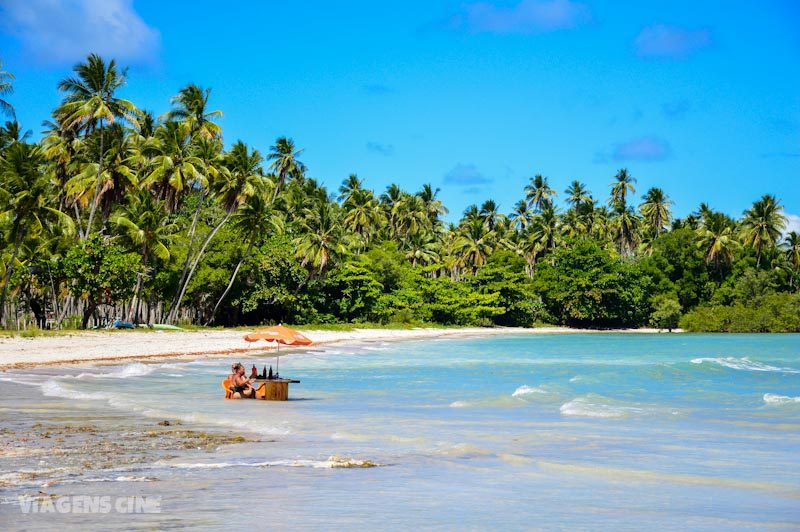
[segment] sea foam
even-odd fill
[[[775,372],[791,373],[795,374],[800,373],[799,369],[784,367],[778,367],[751,360],[747,357],[738,358],[734,357],[719,357],[717,358],[705,357],[703,358],[695,358],[690,361],[694,364],[714,363],[724,367],[737,370],[748,371]]]
[[[796,397],[785,396],[776,394],[766,393],[763,397],[764,402],[771,405],[800,404],[800,396]]]
[[[524,385],[519,387],[512,393],[512,397],[523,397],[528,395],[537,394],[544,394],[548,392],[540,387],[531,387],[527,385]]]
[[[630,415],[637,415],[643,412],[642,408],[623,406],[611,403],[606,399],[599,396],[586,396],[578,397],[564,404],[560,408],[561,415],[568,416],[602,418],[618,418]]]

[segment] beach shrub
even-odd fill
[[[671,330],[677,327],[681,316],[681,306],[676,296],[661,295],[654,298],[653,303],[653,311],[650,317],[650,323],[653,327]]]
[[[583,327],[637,327],[646,323],[649,316],[649,304],[651,281],[634,263],[625,262],[598,242],[588,239],[575,242],[571,247],[560,248],[547,259],[543,259],[534,279],[534,285],[548,311],[559,324]]]
[[[763,297],[758,305],[748,304],[740,302],[730,305],[702,305],[684,315],[680,321],[680,326],[687,331],[696,332],[736,332],[740,333],[757,332],[800,332],[800,294],[778,293],[773,293]]]

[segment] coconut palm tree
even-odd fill
[[[528,227],[533,217],[533,213],[529,208],[528,203],[524,200],[519,200],[515,205],[513,210],[509,216],[509,219],[514,223],[514,228],[518,231],[522,231]]]
[[[95,192],[92,201],[84,238],[88,237],[91,232],[96,210],[99,204],[101,189],[103,185],[102,176],[105,153],[104,138],[104,123],[112,124],[120,118],[136,124],[136,108],[131,101],[115,97],[115,92],[125,83],[126,69],[118,70],[113,58],[108,64],[98,55],[90,53],[85,63],[80,63],[74,67],[75,76],[63,79],[58,85],[58,89],[65,94],[62,104],[56,112],[60,123],[67,127],[73,127],[87,134],[97,131],[99,136],[99,148],[97,156],[97,166]]]
[[[213,141],[202,144],[194,142],[191,135],[190,124],[186,122],[167,122],[157,128],[153,137],[147,144],[146,149],[149,153],[148,173],[142,181],[142,186],[153,189],[158,199],[165,202],[170,211],[174,212],[178,209],[182,195],[187,191],[196,188],[206,189],[209,184],[207,176],[209,169],[198,153],[198,146],[214,144]]]
[[[555,207],[551,204],[547,204],[543,210],[539,214],[535,216],[530,228],[534,239],[541,242],[541,250],[543,254],[553,250],[556,246],[559,233],[559,218]]]
[[[581,211],[581,207],[591,202],[592,200],[591,194],[585,184],[577,180],[573,180],[569,186],[565,191],[566,196],[566,201],[571,207],[573,211],[577,212]]]
[[[180,89],[178,94],[170,100],[174,107],[164,115],[164,119],[172,121],[182,121],[187,124],[192,135],[199,135],[207,139],[221,137],[221,127],[213,121],[224,114],[220,110],[208,111],[208,102],[211,92],[210,88],[203,89],[195,84],[191,83]]]
[[[786,259],[790,266],[791,271],[790,276],[790,288],[795,290],[795,284],[798,274],[800,274],[800,234],[794,231],[790,231],[785,237],[783,245]]]
[[[241,234],[247,235],[247,245],[231,275],[229,282],[209,315],[206,325],[211,324],[214,320],[217,311],[231,290],[235,282],[242,265],[249,257],[257,241],[266,234],[281,234],[284,230],[284,220],[280,213],[274,209],[274,203],[269,199],[272,195],[272,183],[266,179],[261,181],[255,193],[248,197],[232,217],[232,222]]]
[[[339,201],[346,202],[349,197],[358,191],[363,190],[363,181],[358,178],[357,174],[354,173],[349,175],[347,179],[344,180],[339,188],[339,195],[338,197]]]
[[[455,241],[455,249],[460,259],[461,264],[467,266],[473,270],[485,264],[488,257],[492,252],[494,248],[493,233],[489,231],[484,221],[480,218],[474,218],[466,222]]]
[[[128,195],[127,203],[123,205],[112,219],[112,223],[117,229],[118,234],[128,243],[130,247],[137,250],[142,256],[142,264],[150,270],[154,269],[156,260],[167,262],[170,257],[170,247],[178,227],[170,218],[170,214],[164,203],[157,200],[147,191],[142,189],[136,193]],[[130,322],[135,319],[143,285],[143,276],[139,274],[127,318]]]
[[[531,178],[529,183],[525,188],[526,199],[531,207],[535,212],[539,212],[546,208],[546,206],[551,205],[557,194],[548,184],[548,178],[544,177],[540,174],[537,174]]]
[[[631,194],[635,193],[635,187],[636,179],[632,176],[630,174],[626,168],[621,168],[615,176],[615,181],[611,183],[611,195],[609,200],[609,204],[613,209],[620,205],[620,210],[625,210],[627,206],[627,195],[629,191]]]
[[[494,200],[488,199],[481,206],[479,213],[487,227],[489,231],[494,231],[496,226],[505,216],[499,212],[498,206]]]
[[[0,152],[4,150],[13,143],[20,142],[26,142],[33,133],[29,130],[23,130],[20,124],[15,120],[10,121],[6,121],[4,125],[0,127]]]
[[[735,235],[733,222],[725,214],[708,211],[704,217],[704,223],[697,231],[698,236],[697,247],[703,251],[707,263],[713,264],[721,283],[723,267],[732,263],[735,250],[740,246]]]
[[[304,211],[305,216],[301,225],[302,232],[294,241],[296,248],[296,255],[302,265],[311,267],[311,275],[323,275],[331,263],[346,252],[347,248],[344,237],[340,213],[336,204],[328,202],[320,202]]]
[[[425,211],[427,214],[432,228],[439,229],[442,224],[440,217],[446,215],[449,211],[437,197],[440,191],[440,188],[433,189],[432,185],[428,183],[429,184],[423,184],[422,188],[416,195],[421,198],[425,206]]]
[[[25,239],[37,240],[47,229],[56,228],[69,235],[73,228],[72,220],[58,209],[58,195],[54,192],[52,183],[45,171],[46,159],[38,146],[19,142],[9,147],[0,161],[0,205],[4,205],[0,214],[0,226],[5,226],[7,233],[5,240],[10,243],[12,249],[10,258],[6,264],[2,292],[0,296],[0,322],[3,318],[12,274],[18,260],[19,253]]]
[[[168,319],[171,324],[176,319],[184,295],[197,267],[204,257],[207,247],[222,227],[226,224],[238,207],[264,185],[265,179],[261,167],[263,159],[257,150],[249,151],[248,147],[242,142],[238,141],[224,158],[225,164],[215,183],[215,196],[224,213],[222,219],[209,231],[195,257],[189,270],[180,286],[169,313]]]
[[[357,189],[348,195],[343,205],[344,213],[344,217],[343,221],[346,229],[357,236],[357,246],[359,251],[368,245],[372,235],[381,224],[383,217],[383,211],[378,201],[371,190],[367,189]]]
[[[0,59],[0,112],[14,119],[15,115],[13,106],[4,98],[13,93],[13,85],[14,75],[7,71],[3,70],[2,62]]]
[[[298,158],[304,150],[296,148],[293,140],[286,137],[279,137],[270,149],[267,159],[272,161],[268,169],[278,177],[278,186],[274,189],[273,201],[288,178],[296,179],[303,176],[306,170],[305,166]]]
[[[742,223],[742,229],[743,243],[747,246],[755,248],[757,260],[756,267],[760,266],[763,250],[774,248],[786,223],[786,219],[783,213],[783,208],[775,197],[767,194],[753,204],[751,208],[745,211]]]
[[[669,224],[672,218],[670,209],[670,205],[673,203],[661,188],[654,187],[649,189],[643,198],[644,202],[640,206],[640,211],[647,225],[649,231],[656,238],[662,233]]]

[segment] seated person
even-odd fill
[[[245,369],[243,365],[238,362],[232,365],[232,372],[229,377],[232,394],[232,399],[251,398],[255,398],[255,389],[251,386],[250,379],[245,377]]]

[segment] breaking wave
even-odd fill
[[[531,387],[527,385],[524,385],[519,387],[512,393],[512,397],[523,397],[528,395],[537,394],[544,394],[548,392],[540,387]]]
[[[777,372],[799,374],[800,370],[794,368],[782,367],[778,367],[751,360],[747,357],[738,358],[734,357],[721,357],[715,358],[705,357],[703,358],[695,358],[691,360],[692,364],[712,363],[732,369],[746,371]]]
[[[643,413],[644,409],[636,407],[622,405],[613,403],[609,400],[599,395],[590,395],[578,397],[564,404],[560,408],[561,415],[568,416],[599,418],[618,418],[633,415],[639,415]]]
[[[305,459],[285,460],[281,460],[258,462],[223,462],[201,463],[187,463],[155,464],[171,468],[182,469],[216,469],[234,467],[305,467],[317,469],[356,468],[367,468],[378,467],[384,465],[368,460],[361,460],[333,455],[325,460],[309,460]]]
[[[763,397],[764,402],[771,405],[799,404],[800,404],[800,397],[793,397],[774,394],[766,393]]]

